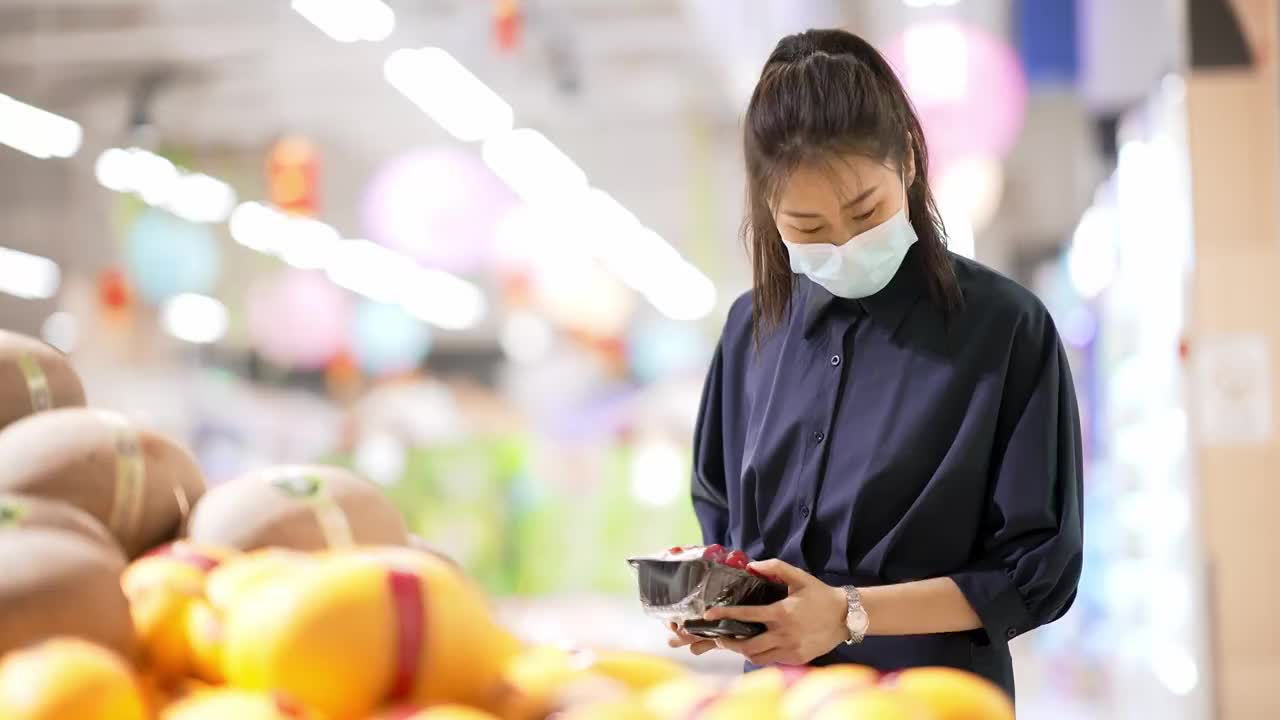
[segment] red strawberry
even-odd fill
[[[681,546],[673,546],[672,548],[668,549],[667,553],[671,555],[677,555],[683,552],[684,548]]]
[[[724,563],[727,555],[727,551],[721,544],[712,544],[704,549],[702,557],[704,559],[719,563]]]
[[[734,550],[728,554],[724,561],[727,566],[736,568],[742,570],[746,570],[750,560],[746,554],[740,550]]]

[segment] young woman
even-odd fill
[[[1058,335],[1045,308],[1029,291],[977,263],[950,254],[928,182],[928,156],[919,120],[889,64],[869,43],[845,31],[817,30],[783,38],[767,61],[746,113],[744,139],[750,205],[744,229],[753,257],[754,289],[733,304],[709,373],[696,432],[693,501],[706,540],[768,559],[755,567],[788,583],[791,596],[772,606],[713,609],[707,616],[765,623],[767,631],[754,639],[707,641],[676,631],[670,643],[699,654],[718,647],[745,655],[749,668],[770,664],[860,663],[887,671],[921,665],[948,665],[982,674],[1014,694],[1009,640],[1060,617],[1071,606],[1081,570],[1082,540],[1080,431],[1072,381]]]

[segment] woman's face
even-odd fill
[[[887,220],[903,207],[904,197],[903,180],[896,168],[883,164],[865,156],[851,154],[839,156],[830,162],[806,164],[796,168],[782,184],[774,210],[774,219],[782,239],[794,243],[823,243],[839,245]],[[908,163],[908,183],[914,173]]]

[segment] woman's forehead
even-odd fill
[[[841,205],[887,182],[896,182],[896,172],[884,164],[866,156],[850,154],[826,157],[797,165],[783,180],[778,189],[779,204],[784,206],[791,202],[803,201],[807,204],[826,203]]]

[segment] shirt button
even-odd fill
[[[1017,637],[1018,633],[1015,628],[1008,628],[1006,632],[1006,637],[1011,640]]]
[[[819,431],[815,431],[812,436],[815,443],[821,443],[825,438],[824,432]]]
[[[841,361],[841,357],[838,355],[833,355],[830,359],[831,366],[836,367],[840,366]]]
[[[808,505],[802,503],[800,507],[800,512],[802,516],[807,518],[810,513],[810,509]]]

